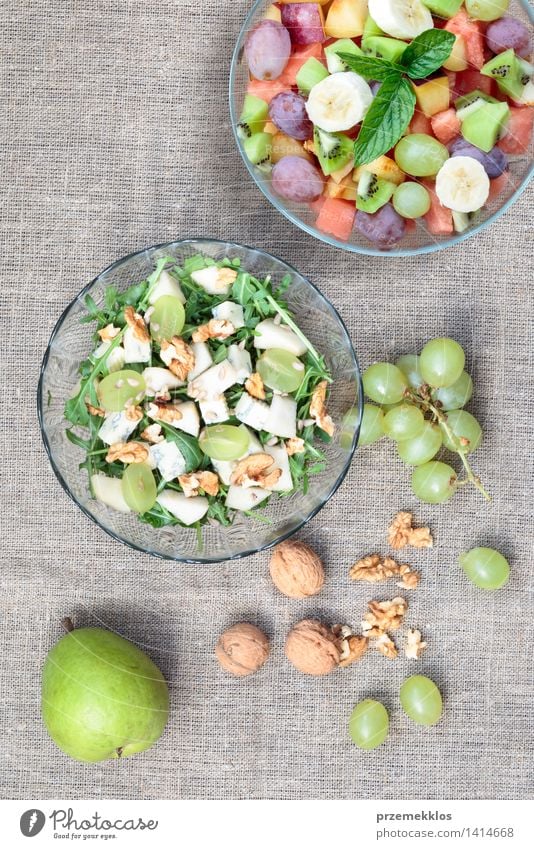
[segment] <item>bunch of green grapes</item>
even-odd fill
[[[395,441],[399,455],[406,464],[415,467],[412,473],[412,489],[417,498],[426,503],[441,503],[450,499],[458,487],[466,482],[472,483],[488,498],[486,491],[472,470],[467,456],[479,447],[482,437],[482,429],[473,415],[463,409],[473,394],[473,381],[465,369],[465,353],[457,342],[449,338],[437,338],[427,343],[419,355],[404,355],[394,364],[382,362],[370,366],[363,375],[363,385],[366,396],[375,403],[365,403],[360,434],[360,446],[373,443],[385,435]],[[452,466],[435,458],[442,448],[460,455],[466,474],[466,480],[461,482]]]

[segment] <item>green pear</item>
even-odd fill
[[[167,722],[169,701],[167,685],[160,671],[147,655],[132,643],[112,632],[98,628],[83,628],[69,631],[49,652],[45,661],[42,680],[42,713],[45,725],[51,737],[61,750],[78,761],[96,762],[111,758],[126,757],[150,748],[161,735]],[[66,619],[66,627],[72,628],[70,621]]]

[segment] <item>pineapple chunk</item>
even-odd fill
[[[178,299],[183,304],[185,303],[186,299],[179,283],[168,271],[164,270],[161,273],[157,283],[154,288],[149,297],[149,304],[152,305],[161,297],[165,295],[170,295]]]
[[[91,486],[95,499],[101,503],[123,513],[129,513],[131,511],[122,494],[121,479],[109,477],[102,473],[97,473],[91,477]]]
[[[352,158],[345,166],[337,171],[332,172],[330,176],[332,180],[337,183],[341,183],[346,176],[351,173],[354,167],[354,161]]]
[[[324,192],[325,196],[332,198],[338,198],[343,194],[344,188],[342,184],[329,179],[326,184],[325,190]]]
[[[297,405],[295,400],[288,396],[274,395],[269,410],[269,414],[263,429],[276,436],[287,438],[292,438],[296,436],[296,425]]]
[[[194,524],[205,516],[209,508],[209,502],[207,498],[202,496],[198,496],[193,498],[188,498],[182,493],[172,490],[163,490],[156,499],[158,503],[185,525],[189,526]]]
[[[394,160],[384,155],[379,157],[375,160],[359,167],[354,170],[353,181],[357,184],[364,173],[369,172],[374,174],[379,178],[398,185],[405,181],[406,176]]]
[[[265,13],[264,18],[268,20],[272,20],[281,23],[281,11],[276,5],[272,4],[272,5],[268,7]]]
[[[325,32],[328,37],[339,38],[354,38],[362,35],[368,12],[368,0],[333,0],[327,15],[325,25]]]
[[[443,76],[414,87],[418,106],[425,116],[430,117],[449,108],[450,102],[450,95],[449,80],[447,76]]]

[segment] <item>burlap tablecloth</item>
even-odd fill
[[[0,683],[2,738],[0,794],[7,798],[526,798],[533,793],[532,712],[532,429],[532,196],[530,192],[489,231],[460,247],[425,258],[392,261],[354,256],[323,246],[295,228],[269,206],[249,178],[235,148],[228,121],[227,82],[231,51],[249,2],[218,3],[213,0],[4,0],[2,7],[2,332],[4,352],[2,407],[2,667]],[[363,367],[378,358],[418,350],[429,337],[449,333],[465,345],[477,389],[472,407],[487,433],[475,464],[494,495],[489,506],[469,487],[444,508],[418,506],[409,491],[408,474],[389,443],[358,451],[344,486],[301,535],[319,549],[327,564],[328,582],[319,598],[295,603],[276,593],[267,576],[267,555],[205,568],[164,562],[133,552],[108,538],[69,501],[54,478],[42,448],[36,420],[35,393],[40,363],[52,326],[67,303],[93,275],[115,258],[150,244],[193,235],[208,235],[267,248],[294,264],[324,290],[346,320]],[[167,730],[154,750],[123,762],[83,765],[67,760],[47,737],[39,716],[39,675],[45,653],[61,634],[60,619],[70,613],[78,623],[104,624],[147,648],[171,682],[172,710]],[[284,636],[292,623],[307,615],[357,623],[375,588],[348,582],[347,567],[361,554],[385,548],[385,530],[394,511],[414,508],[418,521],[431,524],[437,542],[433,551],[411,552],[408,560],[423,571],[422,584],[412,596],[408,622],[421,628],[430,645],[422,662],[390,661],[373,652],[358,665],[318,681],[298,675],[283,657]],[[273,639],[273,656],[258,676],[234,681],[219,670],[212,653],[218,635],[228,624],[244,619],[259,623]],[[433,729],[416,728],[400,711],[397,692],[404,677],[418,669],[431,675],[442,687],[446,709],[443,721]],[[476,544],[495,544],[512,562],[512,579],[505,591],[486,595],[469,585],[457,566],[457,553]],[[382,699],[392,714],[389,743],[372,754],[359,752],[349,741],[345,724],[355,702],[368,695]]]

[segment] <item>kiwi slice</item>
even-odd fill
[[[356,202],[357,209],[369,213],[375,213],[391,199],[396,187],[395,185],[378,177],[371,172],[363,172],[358,183]]]
[[[344,53],[352,55],[362,55],[361,49],[349,38],[344,38],[336,41],[324,48],[328,69],[331,74],[348,70],[348,65],[340,58],[339,54]]]
[[[462,120],[461,130],[462,136],[469,142],[485,152],[490,152],[495,145],[500,135],[502,128],[508,119],[510,111],[508,104],[501,102],[495,103],[485,103]]]
[[[300,68],[296,76],[296,81],[299,91],[307,96],[314,86],[330,75],[329,72],[321,62],[312,56]]]
[[[399,61],[407,46],[406,42],[383,36],[369,36],[365,42],[365,53],[376,57],[385,59],[395,63]]]
[[[269,106],[267,102],[253,95],[247,94],[245,98],[242,112],[238,124],[238,132],[242,138],[250,138],[254,133],[258,133],[264,130],[268,115]]]
[[[462,5],[463,0],[422,0],[423,4],[434,14],[439,17],[449,19],[456,15]]]
[[[243,140],[243,146],[246,156],[252,164],[264,170],[269,170],[271,163],[272,135],[264,132],[259,132]]]
[[[368,15],[364,24],[362,39],[362,45],[365,49],[365,43],[367,38],[375,36],[384,36],[385,34],[370,15]]]
[[[496,56],[482,67],[481,74],[495,79],[501,91],[514,100],[519,100],[522,94],[525,83],[525,70],[522,64],[512,48]]]
[[[490,102],[494,103],[499,102],[497,99],[479,89],[477,89],[456,99],[454,103],[456,110],[458,111],[470,106],[475,103],[482,106],[484,102]]]
[[[350,162],[354,155],[354,141],[344,134],[338,133],[328,133],[316,127],[314,131],[314,141],[315,151],[324,174],[328,175],[342,168]]]

